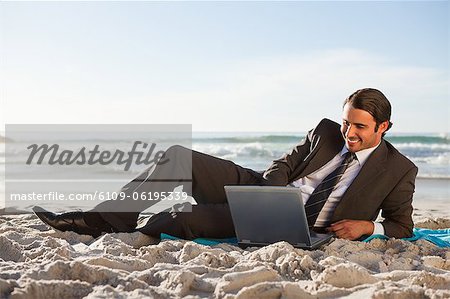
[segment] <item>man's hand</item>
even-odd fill
[[[345,219],[332,224],[326,229],[330,232],[334,232],[338,238],[353,240],[360,238],[363,235],[371,235],[374,230],[374,226],[373,222],[369,221],[361,220],[349,220]]]

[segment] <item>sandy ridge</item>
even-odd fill
[[[7,298],[178,298],[327,298],[336,297],[359,298],[444,298],[450,298],[450,250],[438,247],[426,241],[408,242],[401,240],[376,240],[366,243],[336,239],[320,250],[306,251],[294,248],[284,241],[262,248],[252,248],[245,250],[226,244],[210,247],[186,241],[158,241],[139,233],[127,234],[107,234],[95,239],[70,232],[58,232],[51,230],[32,215],[0,216],[0,298]],[[429,228],[439,228],[450,227],[450,219],[424,219],[416,225]]]

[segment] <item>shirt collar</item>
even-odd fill
[[[362,167],[369,157],[372,152],[381,144],[381,139],[379,144],[371,148],[369,148],[356,152],[355,154],[357,158],[357,160],[360,166]],[[345,155],[348,151],[347,147],[344,145],[340,153],[341,156]]]

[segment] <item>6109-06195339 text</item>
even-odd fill
[[[69,194],[56,191],[51,191],[49,192],[40,192],[18,193],[12,193],[9,197],[11,201],[88,201],[93,201],[98,200],[102,201],[111,200],[131,200],[138,201],[136,200],[151,201],[184,201],[188,199],[188,193],[180,191],[160,192],[134,192],[130,193],[122,192],[108,192],[98,191],[87,193],[69,193]]]

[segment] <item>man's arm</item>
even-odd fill
[[[382,211],[382,215],[385,219],[382,223],[386,235],[390,237],[400,238],[411,237],[413,228],[412,213],[412,201],[415,185],[415,179],[418,169],[414,165],[406,173],[396,185],[394,188],[384,200],[381,207]],[[343,219],[330,225],[328,231],[335,233],[337,237],[346,239],[355,240],[364,235],[371,235],[374,230],[374,225],[372,221]]]
[[[307,165],[309,156],[316,148],[320,147],[326,142],[331,148],[343,146],[343,141],[340,130],[340,124],[326,118],[321,120],[317,126],[312,130],[310,130],[305,138],[297,145],[293,148],[291,152],[284,155],[279,159],[275,160],[269,168],[265,171],[264,176],[266,180],[265,184],[272,185],[286,186],[300,175]],[[337,152],[333,154],[333,151],[331,151],[332,156],[325,158],[324,164],[325,163],[330,160]]]
[[[415,189],[415,180],[418,170],[417,166],[412,166],[406,173],[386,198],[381,206],[382,210],[382,216],[385,220],[382,223],[385,230],[385,235],[391,237],[400,238],[411,237],[413,228],[412,213],[413,210],[412,203],[413,194]]]
[[[293,148],[290,152],[285,154],[280,158],[274,161],[264,173],[264,177],[267,185],[281,186],[285,186],[289,183],[289,179],[292,173],[296,168],[300,162],[306,158],[310,152],[311,148],[311,142],[314,130],[311,130],[303,140]]]
[[[374,230],[374,224],[372,221],[360,220],[353,220],[345,219],[340,221],[333,223],[326,229],[330,232],[333,232],[336,236],[336,237],[345,239],[354,240],[358,239],[364,235],[371,235]]]

